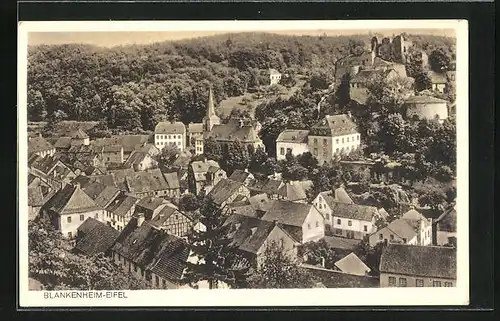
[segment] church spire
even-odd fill
[[[209,90],[209,94],[207,106],[207,113],[203,120],[204,126],[204,130],[209,132],[212,128],[215,124],[216,125],[220,124],[220,118],[216,115],[215,111],[213,94],[212,89],[210,86]]]
[[[212,90],[211,86],[209,89],[209,94],[207,110],[207,118],[211,118],[210,117],[215,115],[214,102]]]

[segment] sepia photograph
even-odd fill
[[[460,305],[468,304],[468,51],[467,21],[450,20],[343,21],[19,22],[18,153],[19,294],[22,306],[167,306]]]

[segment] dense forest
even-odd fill
[[[205,112],[208,89],[212,85],[216,101],[243,94],[265,83],[268,79],[263,73],[269,68],[275,68],[287,75],[303,75],[309,78],[307,86],[320,89],[330,82],[336,60],[344,56],[362,52],[372,35],[352,36],[287,36],[265,33],[237,33],[144,45],[137,45],[103,48],[89,45],[73,44],[29,47],[28,62],[28,116],[30,121],[50,120],[54,122],[62,119],[83,121],[90,120],[100,121],[107,127],[116,131],[133,131],[152,130],[157,122],[166,119],[179,119],[185,123],[200,122]],[[450,54],[454,51],[454,39],[432,36],[410,36],[420,47],[430,52],[440,47]],[[318,95],[311,90],[305,90],[307,105],[311,107],[317,103]],[[303,103],[295,97],[295,105]]]

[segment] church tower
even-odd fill
[[[220,118],[215,114],[214,101],[213,97],[212,88],[210,88],[209,91],[209,95],[207,107],[207,113],[203,120],[204,131],[206,132],[210,132],[213,126],[216,125],[220,124]]]

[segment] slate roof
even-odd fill
[[[240,127],[239,124],[233,123],[232,122],[225,124],[217,124],[213,126],[210,132],[205,132],[205,138],[212,137],[217,141],[233,141],[238,140],[241,142],[253,142],[260,139],[257,134],[257,132],[252,125],[244,125]]]
[[[96,197],[95,201],[100,207],[104,208],[108,205],[117,197],[119,193],[121,193],[116,187],[108,186],[104,185],[105,187],[101,193]]]
[[[325,135],[334,137],[337,136],[353,134],[358,133],[355,123],[345,114],[341,114],[339,115],[328,115],[322,120],[316,124],[311,128],[310,135],[321,136],[325,136]]]
[[[233,172],[228,178],[229,179],[237,182],[244,183],[247,178],[249,177],[250,173],[243,170],[235,169]]]
[[[189,124],[188,125],[188,133],[203,133],[203,123],[191,123]]]
[[[335,266],[345,273],[356,275],[365,275],[372,270],[357,256],[352,252],[351,253],[334,263]]]
[[[437,225],[437,231],[456,232],[457,230],[457,213],[456,209],[452,206],[443,212],[435,221]]]
[[[331,236],[327,236],[324,238],[330,248],[344,250],[348,250],[352,251],[361,241],[362,240],[344,238],[344,237]]]
[[[435,97],[429,96],[419,95],[421,96],[410,96],[410,97],[406,99],[405,104],[421,104],[440,103],[446,103],[446,101]]]
[[[118,188],[122,190],[126,190],[127,188],[125,184],[125,178],[127,177],[131,177],[135,175],[135,171],[131,168],[126,168],[128,169],[121,169],[107,170],[108,174],[112,174],[114,176],[115,182]]]
[[[276,180],[267,178],[264,180],[259,180],[255,179],[251,180],[247,186],[247,188],[253,191],[259,192],[261,193],[276,194],[278,193],[278,189],[282,186],[283,182],[280,180]]]
[[[264,221],[257,218],[234,214],[225,221],[224,225],[230,225],[229,232],[229,236],[232,241],[232,245],[237,247],[241,250],[255,254],[256,254],[267,238],[275,226],[275,222]]]
[[[420,213],[414,209],[410,209],[410,210],[403,214],[402,218],[409,220],[425,220],[426,218]]]
[[[185,134],[186,130],[185,125],[181,122],[159,122],[155,127],[155,131],[154,129],[155,134]]]
[[[31,163],[32,168],[36,169],[45,174],[49,174],[51,171],[60,161],[59,157],[57,155],[53,155],[53,156],[48,155],[42,158],[40,157],[35,159],[32,164]]]
[[[225,202],[228,198],[238,192],[239,188],[244,185],[242,183],[233,181],[228,179],[221,179],[210,191],[207,196],[211,198],[216,204],[220,205]]]
[[[380,272],[416,276],[435,278],[439,278],[456,279],[457,275],[456,266],[456,249],[451,247],[425,246],[394,244],[390,243],[384,248],[380,261]]]
[[[129,192],[134,193],[144,193],[152,191],[167,190],[168,186],[167,182],[162,174],[158,168],[154,171],[140,172],[135,172],[133,176],[129,176],[125,177],[126,182]]]
[[[376,207],[363,205],[353,204],[347,204],[335,202],[332,208],[332,215],[338,217],[366,221],[372,221],[373,217],[378,214]]]
[[[189,254],[186,244],[182,239],[155,228],[146,221],[139,227],[132,229],[135,223],[133,219],[127,226],[124,236],[120,236],[112,248],[114,252],[118,253],[134,263],[156,274],[173,282],[178,282],[182,276],[183,271]]]
[[[28,154],[40,152],[47,151],[54,149],[54,146],[48,142],[45,138],[41,137],[33,137],[28,140]]]
[[[117,239],[120,233],[112,227],[93,218],[88,217],[77,230],[84,235],[78,238],[75,248],[87,255],[93,255],[107,252],[112,246]]]
[[[114,174],[110,173],[112,174],[96,175],[90,175],[89,177],[94,180],[107,186],[117,187]]]
[[[150,141],[151,137],[150,135],[119,135],[117,136],[113,136],[109,138],[100,138],[92,141],[91,144],[95,146],[104,146],[119,145],[123,147],[124,153],[130,153],[135,150],[136,145],[142,145]]]
[[[60,190],[44,205],[47,209],[51,210],[60,215],[64,214],[83,213],[87,212],[102,209],[89,196],[78,187],[67,184],[64,188]]]
[[[308,139],[309,130],[300,130],[290,129],[286,129],[280,133],[275,142],[303,143],[307,145]]]
[[[106,208],[107,211],[119,216],[124,217],[132,208],[132,207],[140,200],[136,198],[128,195],[122,194],[118,195]]]
[[[312,205],[308,204],[298,203],[287,201],[280,200],[276,200],[262,218],[263,220],[272,221],[276,220],[282,224],[294,226],[301,227],[309,213],[311,209]]]
[[[185,214],[181,212],[177,209],[167,205],[167,206],[163,207],[156,216],[149,221],[150,224],[157,227],[161,227],[172,215],[180,215],[184,216],[190,220],[191,220],[191,216]]]
[[[273,201],[269,199],[267,194],[263,193],[262,194],[258,194],[250,197],[249,199],[249,203],[250,205],[254,210],[267,211],[271,208]]]

